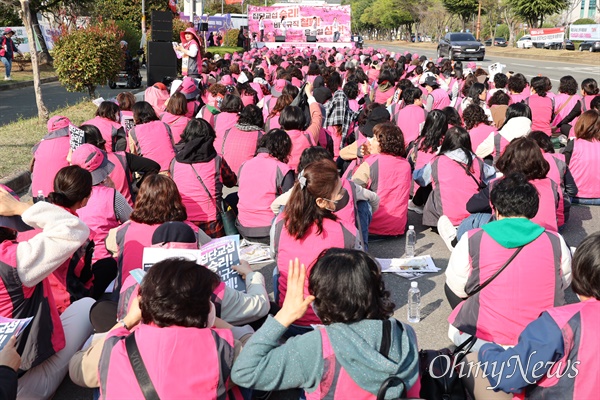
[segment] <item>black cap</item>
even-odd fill
[[[377,107],[372,110],[366,122],[360,129],[363,134],[368,137],[373,137],[373,128],[380,123],[389,122],[391,117],[386,107],[382,106],[381,107]]]

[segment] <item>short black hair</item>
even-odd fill
[[[523,102],[512,103],[508,108],[507,107],[505,120],[503,126],[507,124],[507,122],[513,118],[520,117],[525,117],[532,120],[532,116],[531,109],[528,105]]]
[[[577,93],[578,87],[577,82],[574,77],[568,75],[561,78],[560,77],[558,92],[570,95],[574,95]]]
[[[100,105],[96,111],[96,116],[103,117],[115,122],[119,121],[120,110],[119,106],[115,103],[111,101],[103,101]]]
[[[329,75],[329,76],[326,81],[326,86],[333,92],[334,92],[339,89],[342,85],[343,81],[340,74],[338,72],[334,72]]]
[[[506,175],[515,172],[521,172],[528,180],[541,179],[546,178],[550,167],[548,161],[544,158],[540,148],[534,140],[526,136],[515,139],[508,144],[503,152],[498,159],[496,165],[496,169]]]
[[[243,103],[240,97],[229,93],[225,95],[221,104],[220,111],[222,112],[235,113],[239,113],[244,108]]]
[[[520,93],[524,90],[527,85],[527,80],[523,74],[517,73],[509,78],[508,83],[508,89],[516,93]]]
[[[591,102],[590,105],[590,109],[594,109],[598,111],[600,111],[600,96],[596,96]]]
[[[493,183],[490,195],[490,199],[493,207],[502,217],[524,217],[531,219],[537,214],[539,207],[539,195],[534,185],[529,182],[523,174],[516,172],[508,175]]]
[[[101,134],[100,130],[94,125],[85,124],[78,127],[84,132],[85,144],[91,144],[100,149],[106,152],[106,141]]]
[[[389,318],[393,313],[395,305],[390,299],[390,293],[386,290],[378,264],[371,256],[362,251],[350,249],[330,248],[321,253],[310,272],[308,287],[310,293],[315,296],[314,306],[318,316],[324,324],[340,323],[350,323],[368,319],[384,320]]]
[[[213,291],[220,282],[219,276],[205,267],[194,262],[181,258],[171,258],[154,264],[145,276],[139,289],[140,301],[140,308],[143,322],[147,324],[152,323],[159,327],[179,326],[184,327],[206,328],[210,307],[210,298]]]
[[[537,130],[529,133],[527,136],[531,139],[536,142],[539,147],[546,153],[554,154],[555,150],[550,136],[544,132],[539,130]]]
[[[600,300],[600,231],[590,235],[580,243],[575,252],[572,262],[572,290],[577,294],[581,296],[591,297]]]
[[[497,90],[491,97],[488,102],[488,106],[497,105],[508,105],[510,101],[510,96],[504,92],[500,90]]]
[[[181,136],[179,143],[187,143],[193,139],[202,138],[206,138],[207,141],[214,141],[216,137],[216,134],[213,127],[205,120],[201,118],[194,118],[189,121],[184,130]]]
[[[344,93],[345,93],[349,100],[353,100],[357,98],[358,97],[359,89],[358,84],[355,82],[348,82],[344,85],[343,89]]]
[[[299,172],[306,168],[310,164],[317,161],[324,159],[333,160],[332,156],[330,152],[324,148],[319,146],[315,146],[304,149],[302,153],[298,164],[297,171]]]
[[[292,146],[292,141],[288,134],[283,129],[272,129],[263,136],[261,138],[258,144],[258,148],[265,148],[271,156],[284,163],[287,163],[288,161]]]
[[[262,111],[258,106],[251,104],[242,109],[239,115],[238,122],[240,124],[247,124],[256,126],[263,129],[264,123]]]
[[[280,112],[279,122],[281,127],[285,130],[293,130],[304,129],[306,122],[306,118],[303,111],[299,107],[295,106],[287,106]]]
[[[463,118],[465,125],[466,130],[470,130],[481,123],[489,125],[488,117],[482,107],[476,104],[469,104],[463,112]]]
[[[494,80],[493,78],[495,88],[497,89],[501,89],[505,88],[508,82],[508,76],[503,73],[498,73],[494,75]]]
[[[546,96],[548,90],[546,78],[541,76],[536,76],[531,79],[531,86],[539,96],[543,97],[547,97]]]
[[[449,106],[442,108],[442,112],[446,115],[447,120],[447,124],[454,126],[461,127],[463,126],[463,122],[461,118],[459,113],[456,108]]]
[[[53,191],[48,194],[48,198],[51,203],[68,208],[72,207],[91,195],[92,189],[92,177],[90,172],[77,165],[73,165],[62,168],[58,171],[53,182]]]
[[[405,88],[402,92],[402,98],[407,105],[412,104],[417,100],[421,98],[423,94],[420,88],[419,88],[413,86]]]
[[[152,105],[145,101],[140,101],[135,103],[132,109],[134,121],[136,125],[144,124],[150,122],[154,121],[159,120]]]

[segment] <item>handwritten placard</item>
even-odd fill
[[[77,127],[72,125],[69,125],[70,139],[70,146],[71,150],[75,150],[80,146],[85,143],[85,132]]]

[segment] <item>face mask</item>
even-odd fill
[[[342,195],[341,199],[336,202],[332,201],[334,200],[324,199],[326,200],[335,204],[335,205],[334,209],[325,208],[328,210],[332,212],[337,212],[343,209],[349,202],[349,195],[346,189],[342,188]]]
[[[214,305],[211,300],[210,305],[210,310],[207,319],[206,327],[209,328],[213,327],[216,319],[216,309]]]

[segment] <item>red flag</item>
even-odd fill
[[[169,0],[169,6],[171,10],[173,13],[177,13],[178,12],[177,5],[177,1],[175,0]]]
[[[225,0],[225,3],[229,5],[234,4],[244,3],[243,2],[242,0]]]

